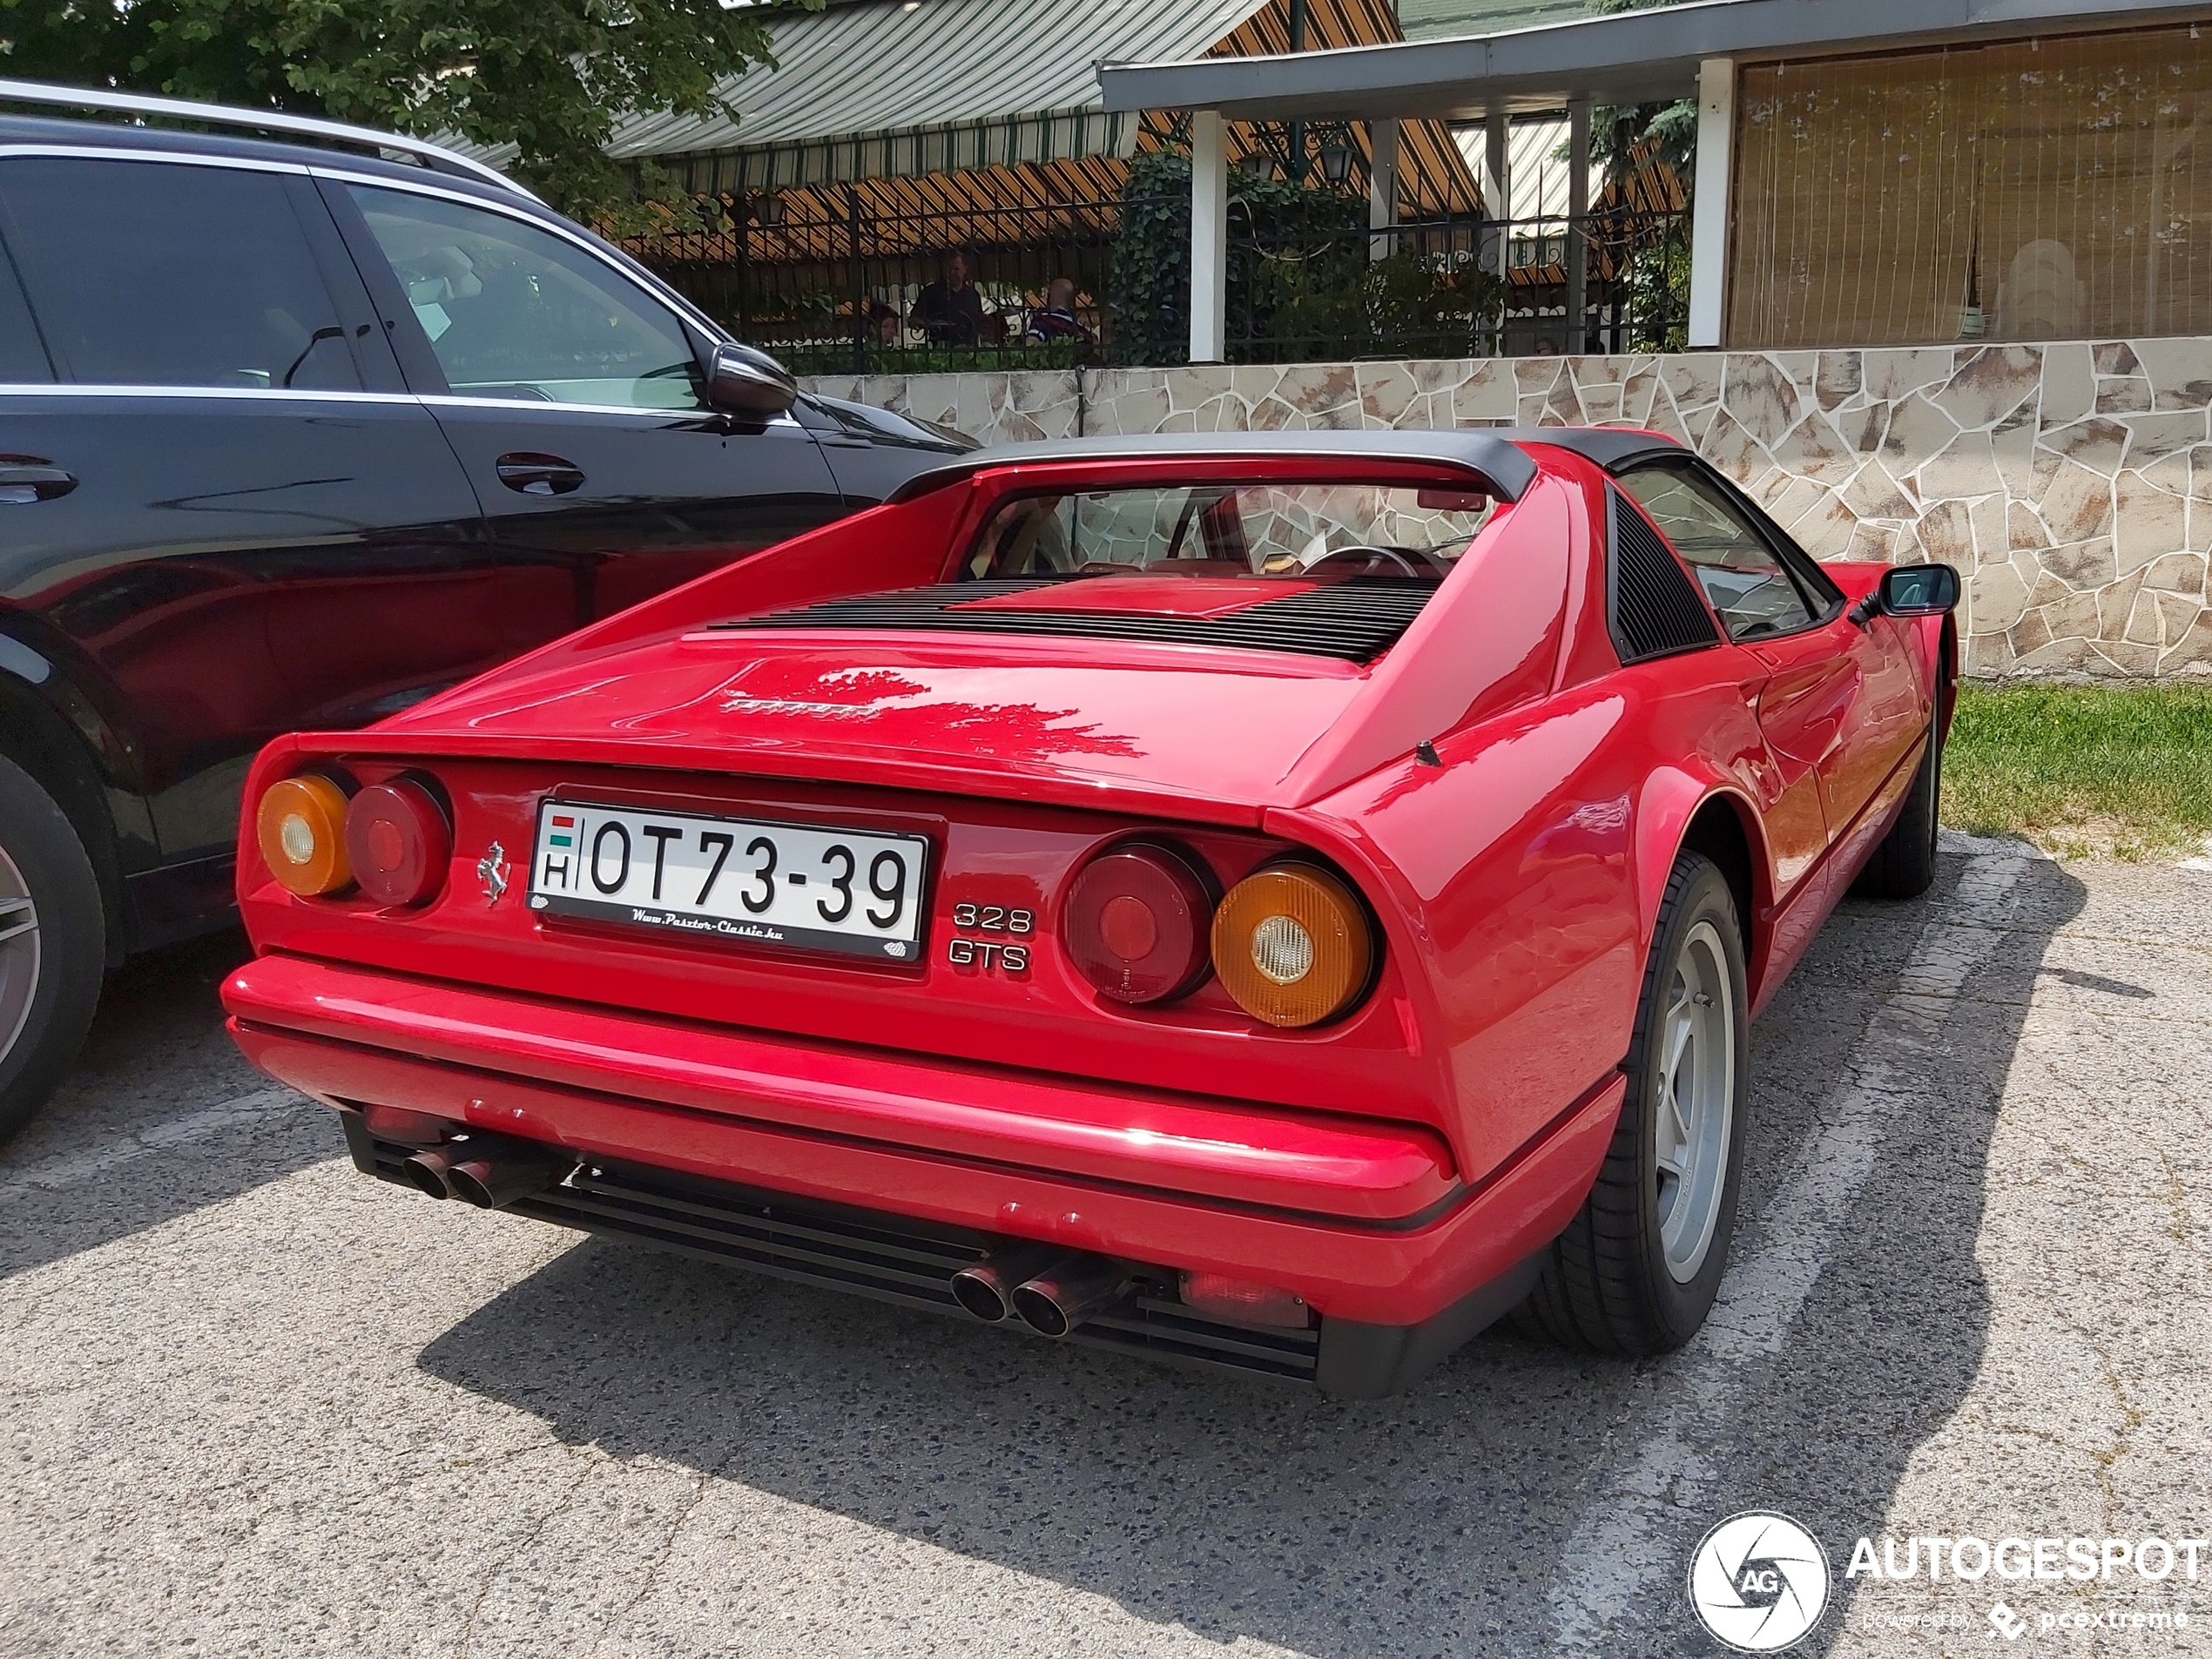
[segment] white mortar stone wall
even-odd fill
[[[1093,370],[1082,373],[1083,430],[1094,435],[1276,428],[1625,423],[1657,428],[1689,442],[1739,482],[1808,549],[1821,557],[1950,561],[1969,579],[1963,617],[1969,674],[2122,678],[2212,677],[2212,611],[2206,608],[2206,552],[2212,545],[2212,338],[2017,346]],[[1076,371],[815,378],[810,387],[958,427],[989,442],[1073,436],[1079,410]]]

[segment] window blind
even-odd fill
[[[2182,27],[1746,68],[1742,71],[1729,293],[1729,343],[1753,349],[2212,334],[2212,41]]]

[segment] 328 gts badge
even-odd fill
[[[948,941],[948,961],[957,967],[979,967],[984,972],[997,971],[1006,974],[1024,974],[1029,970],[1029,938],[1035,932],[1035,913],[1030,910],[962,901],[954,905],[952,917],[954,927],[988,936],[975,937],[957,934]]]

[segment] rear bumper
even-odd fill
[[[233,1031],[249,1058],[278,1078],[334,1105],[395,1105],[563,1147],[601,1163],[858,1209],[987,1240],[1024,1237],[1166,1267],[1215,1271],[1294,1289],[1343,1335],[1379,1327],[1369,1345],[1409,1350],[1434,1320],[1464,1325],[1569,1219],[1594,1180],[1622,1100],[1618,1077],[1565,1108],[1545,1134],[1476,1187],[1459,1181],[1442,1139],[1419,1128],[1279,1111],[675,1022],[315,961],[271,955],[238,970],[224,989]]]

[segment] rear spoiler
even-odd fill
[[[891,503],[904,502],[966,481],[989,469],[1088,463],[1310,459],[1352,464],[1386,462],[1433,466],[1464,475],[1469,486],[1505,502],[1516,502],[1536,476],[1535,462],[1516,443],[1482,429],[1231,432],[1104,437],[988,446],[910,476],[887,498]]]

